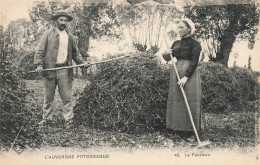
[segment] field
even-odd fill
[[[40,135],[42,139],[40,149],[45,149],[59,147],[69,147],[81,149],[89,148],[103,148],[110,147],[122,150],[158,148],[165,149],[183,149],[195,146],[196,141],[179,134],[169,131],[163,130],[159,132],[138,134],[127,134],[123,132],[111,131],[97,130],[80,125],[76,125],[75,129],[65,130],[63,121],[59,113],[61,106],[61,99],[56,89],[56,93],[54,101],[54,108],[57,112],[53,124],[39,128]],[[202,141],[210,140],[211,144],[206,148],[211,149],[224,148],[228,149],[239,148],[242,152],[243,150],[250,151],[255,151],[256,147],[258,144],[258,126],[258,115],[252,112],[236,112],[228,114],[203,113],[204,128],[200,134]],[[35,92],[28,96],[29,106],[34,107],[40,111],[35,113],[37,113],[37,120],[41,121],[41,108],[43,101],[43,88],[40,80],[26,80],[27,87]],[[74,97],[74,101],[76,101],[79,92],[83,91],[84,87],[90,83],[85,79],[74,79],[73,85]]]

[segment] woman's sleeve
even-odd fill
[[[172,57],[174,57],[173,49],[175,44],[175,42],[174,42],[171,47],[172,53]]]
[[[173,58],[174,57],[173,53],[173,49],[172,51],[174,44],[174,42],[171,47],[172,53],[168,52],[169,53],[165,53],[161,56],[165,59],[164,60],[168,62],[171,61],[171,54]]]
[[[191,53],[192,51],[191,58],[191,62],[189,66],[186,71],[185,76],[189,78],[190,78],[192,74],[198,65],[199,57],[200,57],[200,53],[202,49],[200,43],[198,41],[194,41],[192,45],[192,49]]]

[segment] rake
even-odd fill
[[[196,147],[201,147],[209,145],[211,143],[208,141],[202,142],[200,139],[196,128],[194,122],[191,112],[190,107],[188,103],[188,101],[184,90],[182,85],[180,85],[180,87],[182,94],[184,98],[184,99],[187,109],[189,116],[193,129],[195,133],[196,138],[198,142],[198,146]],[[171,54],[170,55],[170,59],[171,57],[172,64],[176,73],[178,80],[179,82],[180,80],[180,79],[178,71],[175,63]]]

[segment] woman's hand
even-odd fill
[[[170,54],[171,55],[170,53],[163,53],[162,55],[165,61],[168,62],[171,60]]]
[[[165,61],[169,62],[171,59],[172,51],[173,50],[169,49],[167,50],[163,53],[162,54],[163,57]]]
[[[183,88],[188,79],[189,78],[185,76],[178,81],[178,85],[183,86]]]

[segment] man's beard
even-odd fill
[[[60,25],[59,27],[59,31],[60,29],[61,31],[65,29],[66,27],[66,25]]]

